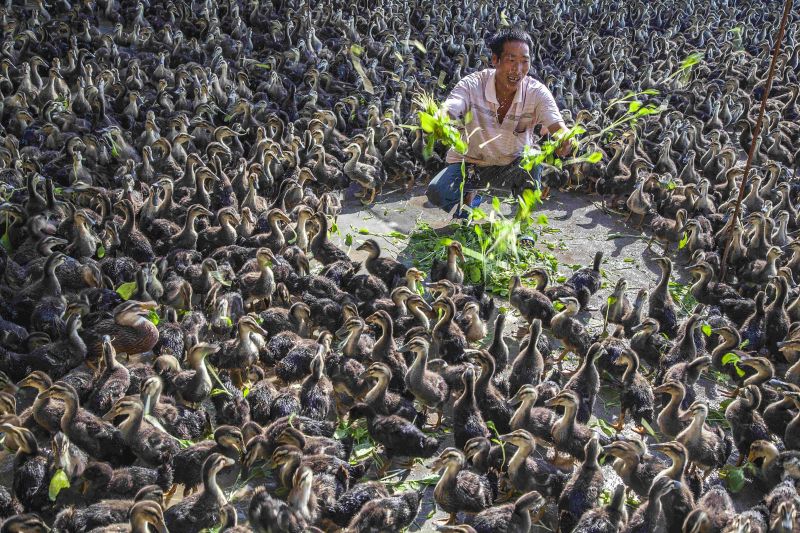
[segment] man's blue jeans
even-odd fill
[[[498,166],[476,167],[479,178],[476,183],[468,178],[465,184],[465,194],[469,191],[486,185],[506,188],[516,195],[530,179],[526,171],[520,168],[518,160],[508,165]],[[461,197],[460,186],[462,179],[460,162],[448,165],[435,176],[429,184],[426,194],[430,202],[448,212],[458,204]],[[541,166],[533,170],[532,175],[538,187],[541,188]]]

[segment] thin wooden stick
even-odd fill
[[[734,228],[739,222],[742,201],[744,197],[756,145],[761,132],[764,115],[775,72],[777,60],[779,55],[787,21],[792,5],[792,0],[785,0],[784,9],[778,33],[773,52],[766,83],[760,106],[758,119],[754,129],[746,163],[733,216],[728,224],[727,233],[729,240]],[[730,239],[725,245],[722,261],[720,279],[724,280],[727,269],[727,261],[730,249]]]

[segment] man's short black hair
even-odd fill
[[[498,31],[488,39],[487,44],[494,56],[501,57],[505,43],[508,42],[522,42],[528,45],[529,50],[532,51],[533,46],[531,38],[527,32],[518,28],[503,28]]]

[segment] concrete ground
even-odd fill
[[[628,282],[628,296],[632,300],[640,287],[652,288],[657,282],[660,270],[653,260],[663,252],[657,244],[647,251],[647,236],[626,222],[623,216],[603,208],[599,197],[576,193],[553,191],[548,199],[535,211],[548,217],[548,229],[537,245],[550,251],[558,260],[559,273],[569,277],[573,270],[570,265],[590,266],[597,250],[605,252],[602,267],[605,281],[602,290],[591,299],[588,310],[579,315],[591,330],[598,331],[603,327],[599,308],[611,292],[618,279],[624,277]],[[355,250],[360,242],[368,238],[375,238],[381,246],[384,254],[399,258],[408,264],[413,264],[413,257],[406,253],[406,240],[400,235],[409,235],[420,221],[446,234],[446,226],[452,222],[452,216],[427,203],[422,186],[405,193],[395,192],[381,196],[376,204],[364,208],[356,199],[346,198],[337,222],[340,234],[337,243],[345,247],[348,233],[353,237],[349,252],[353,260],[364,260],[367,254]],[[431,485],[411,531],[434,531],[439,520],[448,518],[445,513],[435,511]],[[610,385],[604,384],[594,415],[613,423],[619,412],[617,394]],[[685,251],[676,256],[673,249],[670,256],[675,264],[673,279],[685,283],[692,281],[682,268],[689,259]],[[620,481],[610,466],[604,466],[608,489],[612,490]],[[418,466],[408,475],[408,479],[421,479],[432,474],[425,466]],[[707,398],[711,404],[719,404],[711,383],[707,383],[711,396]],[[442,447],[452,445],[452,437],[446,434]],[[743,509],[749,506],[750,498],[744,498],[739,504]],[[516,340],[510,343],[512,358],[516,353]],[[484,197],[484,208],[489,209],[491,200]],[[507,329],[507,334],[517,329],[512,326]]]

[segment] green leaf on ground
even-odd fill
[[[63,469],[58,469],[52,477],[49,484],[48,492],[48,496],[51,501],[55,502],[61,490],[70,487],[70,482],[67,475]]]
[[[116,291],[120,296],[124,300],[129,300],[137,288],[137,284],[135,280],[130,282],[124,283],[117,287]]]

